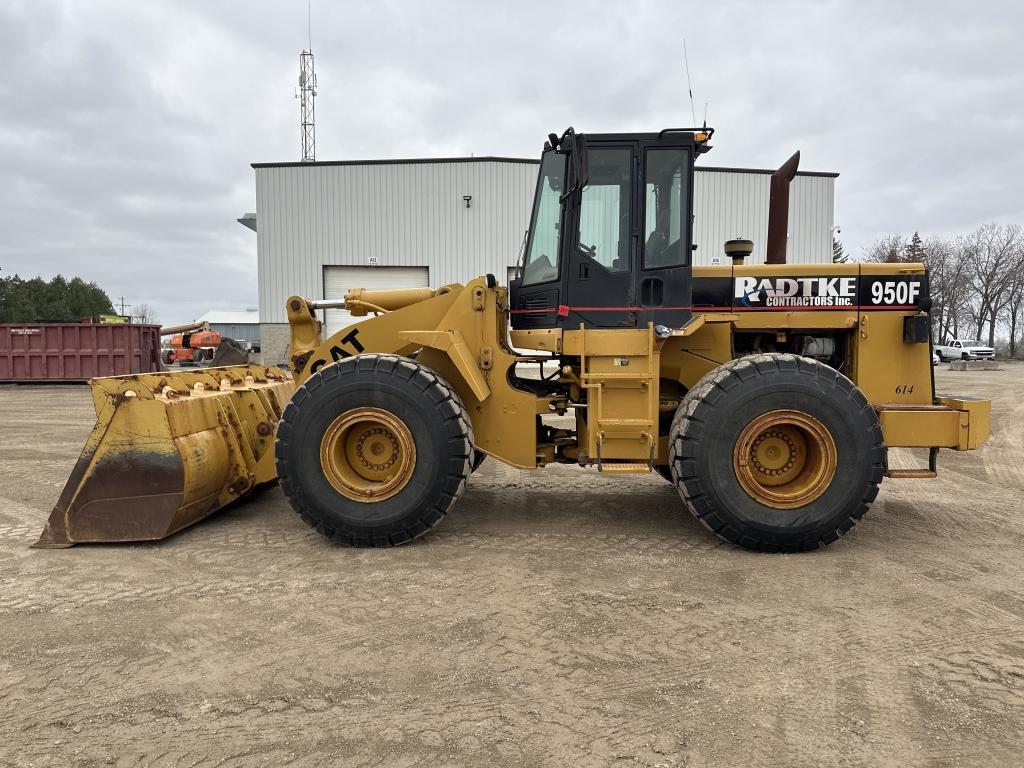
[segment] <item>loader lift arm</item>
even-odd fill
[[[453,284],[428,293],[423,290],[370,292],[354,290],[341,303],[355,315],[366,314],[366,302],[384,311],[321,340],[315,310],[332,305],[295,296],[287,301],[291,338],[293,373],[298,387],[326,366],[364,353],[412,355],[451,384],[469,411],[477,438],[476,449],[497,457],[511,465],[522,468],[538,467],[537,431],[534,416],[552,412],[552,404],[564,399],[556,395],[540,396],[515,385],[514,366],[527,359],[513,351],[507,342],[508,290],[497,284],[493,276],[483,276],[463,285]]]

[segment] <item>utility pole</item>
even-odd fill
[[[120,309],[120,313],[123,317],[125,314],[125,310],[131,308],[131,305],[126,305],[124,296],[119,297]]]

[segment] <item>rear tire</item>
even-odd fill
[[[297,390],[279,423],[275,448],[276,465],[282,491],[301,518],[332,541],[357,546],[392,546],[406,543],[430,531],[450,511],[463,492],[474,458],[472,424],[459,398],[450,385],[423,364],[395,355],[363,354],[328,366],[312,376]]]
[[[726,363],[705,376],[684,396],[670,429],[670,458],[680,495],[696,518],[720,537],[748,550],[788,552],[813,549],[833,542],[853,527],[876,497],[885,469],[885,451],[876,414],[860,390],[846,377],[824,364],[791,354],[757,354]]]

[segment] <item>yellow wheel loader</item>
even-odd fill
[[[220,382],[214,368],[208,393],[150,387],[155,404],[141,425],[186,403],[211,409],[202,425],[166,420],[167,511],[179,504],[160,536],[184,526],[273,477],[264,432],[251,428],[243,398],[268,403],[259,422],[276,428],[274,458],[282,492],[306,522],[334,541],[360,546],[396,546],[426,534],[455,506],[472,471],[486,455],[527,471],[562,462],[609,474],[659,473],[675,486],[684,505],[715,534],[748,550],[795,551],[826,545],[850,530],[875,498],[881,479],[934,477],[939,448],[976,449],[989,436],[989,401],[935,395],[932,375],[927,271],[920,264],[786,264],[787,189],[799,163],[797,154],[772,177],[766,265],[747,265],[753,242],[735,239],[723,245],[730,266],[693,267],[693,166],[710,147],[711,129],[670,129],[659,133],[583,135],[570,130],[549,136],[544,148],[528,237],[518,276],[506,288],[489,275],[462,284],[381,292],[352,288],[341,302],[295,297],[288,299],[292,383],[269,378]],[[139,486],[109,503],[89,484],[98,457],[111,452],[138,465],[144,426],[108,433],[129,401],[98,403],[97,430],[53,515],[42,543],[57,546],[83,541],[78,520],[108,520],[108,539],[158,538],[154,528],[132,528],[150,502]],[[217,435],[247,435],[253,461],[207,473],[207,456],[189,443],[206,434],[205,450],[218,451]],[[339,305],[363,320],[324,340],[316,312]],[[893,469],[886,464],[888,447],[922,448],[920,469]],[[117,494],[116,479],[109,479],[105,492]],[[273,406],[291,396],[281,413]]]

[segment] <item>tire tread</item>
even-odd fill
[[[391,354],[364,354],[345,359],[321,369],[298,388],[285,410],[278,428],[275,449],[276,466],[281,489],[301,519],[329,540],[353,546],[378,547],[406,544],[426,534],[445,518],[463,493],[472,467],[473,441],[472,425],[462,400],[451,386],[425,366],[411,359]],[[292,481],[285,458],[289,452],[291,436],[290,423],[298,416],[300,409],[316,405],[310,402],[311,394],[328,382],[359,372],[369,372],[413,383],[443,416],[449,444],[456,448],[451,457],[443,489],[435,502],[387,533],[364,535],[338,528],[322,518],[312,509],[300,489]]]
[[[724,364],[707,374],[685,395],[674,416],[670,430],[669,453],[670,465],[677,468],[677,488],[688,509],[703,524],[721,538],[743,548],[758,551],[808,551],[832,543],[850,530],[862,518],[877,495],[885,470],[885,449],[882,444],[882,434],[872,407],[863,394],[850,379],[840,372],[813,359],[786,353],[763,353],[737,358]],[[699,454],[704,427],[710,411],[738,382],[787,370],[798,370],[822,380],[834,391],[838,389],[856,406],[870,426],[872,444],[870,478],[857,505],[836,529],[793,542],[783,542],[750,536],[725,523],[696,476],[696,459]]]

